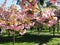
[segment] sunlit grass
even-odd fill
[[[15,35],[15,40],[14,44],[17,45],[45,45],[43,44],[48,45],[60,45],[60,36],[59,35],[57,36],[58,35],[54,36],[50,34],[53,34],[52,31],[50,33],[49,30],[43,30],[38,34],[37,30],[33,30],[32,33],[30,30],[28,31],[27,32],[24,36],[20,36],[17,32]],[[13,45],[13,35],[7,36],[9,35],[5,32],[4,31],[1,37],[0,35],[0,45]],[[55,31],[56,34],[60,34],[60,32],[57,32]]]

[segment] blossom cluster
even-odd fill
[[[28,29],[32,26],[34,26],[35,22],[30,20],[34,20],[34,19],[38,22],[45,25],[50,27],[56,24],[57,22],[57,17],[55,17],[54,10],[53,10],[49,8],[48,8],[41,10],[38,9],[38,4],[37,0],[20,0],[19,5],[20,3],[21,11],[20,13],[19,9],[18,11],[16,5],[12,4],[9,9],[7,9],[5,8],[7,0],[5,0],[5,2],[3,4],[0,8],[0,28],[4,28],[8,30],[8,29],[16,31],[18,31],[22,36],[25,32],[26,34],[26,29]]]

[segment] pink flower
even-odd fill
[[[35,19],[36,18],[35,14],[26,14],[26,17],[31,19]]]
[[[43,16],[37,19],[37,21],[41,23],[43,23],[44,22],[46,18]]]
[[[21,1],[26,2],[28,0],[23,0]]]
[[[28,29],[30,28],[30,25],[29,24],[25,24],[24,27]]]
[[[57,1],[58,0],[50,0],[50,3],[55,4]]]
[[[55,17],[50,21],[54,23],[52,24],[56,24],[57,22],[57,17]]]
[[[19,32],[20,35],[24,35],[26,33],[26,29],[24,29],[23,32]]]
[[[28,4],[28,8],[32,8],[32,6],[29,2]]]
[[[31,22],[30,24],[30,28],[32,26],[33,27],[35,23],[36,22]]]
[[[37,0],[33,0],[34,5],[37,4]]]
[[[45,25],[50,27],[56,24],[57,22],[57,17],[54,17],[53,19],[46,23],[45,24]]]
[[[4,8],[0,7],[0,15],[2,15],[3,9]]]
[[[25,9],[25,7],[23,3],[25,2],[21,1],[20,0],[20,5],[22,9]]]
[[[17,30],[23,30],[24,28],[24,24],[23,24],[19,26],[14,26],[14,30],[15,30],[19,31]]]

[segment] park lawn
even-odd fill
[[[43,31],[39,34],[37,33],[39,32],[34,31],[30,32],[32,31],[28,31],[24,36],[21,36],[17,34],[15,34],[15,43],[14,44],[17,45],[45,45],[43,44],[48,45],[60,45],[60,36],[58,35],[52,36],[54,35],[49,35],[53,32],[49,32],[45,30]],[[9,36],[6,34],[4,32],[2,36],[0,36],[0,45],[13,45],[13,38],[12,34],[11,36]],[[46,32],[46,33],[45,34],[45,32]],[[56,34],[57,34],[57,33],[56,32]],[[58,34],[59,34],[59,33],[58,32]]]

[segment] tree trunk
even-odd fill
[[[51,28],[53,28],[53,36],[55,36],[55,25]]]

